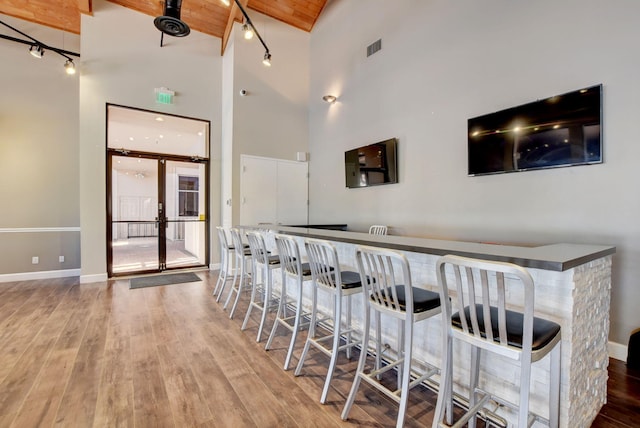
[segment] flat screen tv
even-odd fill
[[[468,120],[468,172],[470,176],[589,164],[602,163],[602,85],[597,85],[474,118]]]
[[[346,187],[351,188],[356,188],[387,184],[393,183],[397,183],[397,139],[393,138],[384,141],[350,150],[345,153],[345,169]]]

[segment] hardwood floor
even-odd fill
[[[217,277],[215,272],[198,272],[202,282],[129,290],[127,279],[80,285],[77,278],[0,283],[0,427],[165,427],[268,427],[395,426],[397,405],[363,384],[348,422],[341,421],[340,414],[351,384],[356,358],[341,357],[326,406],[318,402],[328,363],[326,356],[314,351],[299,377],[282,369],[289,336],[282,330],[271,351],[264,351],[265,340],[256,344],[257,314],[244,332],[239,329],[246,307],[246,298],[233,321],[210,296]],[[627,370],[624,363],[611,359],[608,402],[599,415],[593,427],[625,427],[640,426],[640,373]],[[424,388],[412,390],[406,426],[430,426],[436,395]],[[296,354],[300,353],[301,339]]]

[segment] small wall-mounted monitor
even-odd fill
[[[602,115],[602,84],[586,88],[470,119],[468,121],[468,175],[481,175],[579,165],[602,163],[602,135],[601,131]]]
[[[386,184],[397,183],[397,140],[394,138],[384,141],[350,150],[345,153],[345,171],[346,187],[351,188],[365,187]]]

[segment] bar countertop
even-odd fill
[[[604,245],[573,244],[561,243],[532,247],[446,240],[390,235],[370,235],[366,233],[295,227],[289,227],[274,225],[260,225],[260,229],[267,229],[277,233],[363,245],[382,247],[405,251],[437,255],[453,254],[462,256],[513,263],[526,268],[531,268],[562,272],[589,262],[616,253],[616,247]]]

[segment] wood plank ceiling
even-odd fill
[[[92,0],[0,0],[0,13],[70,32],[80,34],[80,13],[92,14]],[[188,24],[191,29],[223,39],[223,50],[233,22],[242,20],[241,13],[232,1],[232,6],[225,6],[221,0],[182,0],[181,19]],[[327,0],[240,0],[244,6],[307,32],[311,31]],[[109,0],[109,1],[154,17],[163,15],[164,0]]]

